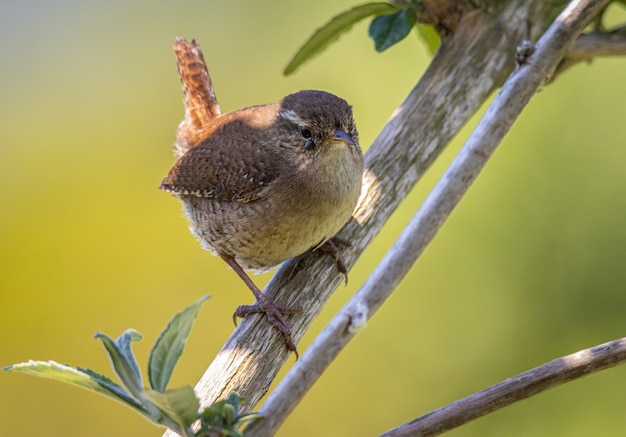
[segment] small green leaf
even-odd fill
[[[263,416],[261,413],[257,412],[251,412],[238,417],[238,424],[242,424],[244,422],[256,419],[262,418]]]
[[[187,430],[198,418],[199,402],[192,388],[187,386],[161,392],[146,388],[142,393],[143,397],[150,401],[153,404],[167,417],[172,421],[180,426],[183,430]]]
[[[128,329],[119,337],[114,341],[105,334],[96,333],[95,337],[101,340],[108,353],[114,369],[116,373],[127,388],[136,398],[141,399],[141,392],[143,388],[141,373],[135,357],[132,351],[131,342],[141,340],[142,336],[136,330]]]
[[[183,351],[185,344],[193,323],[203,303],[210,296],[205,296],[196,302],[190,305],[182,311],[175,315],[162,332],[152,348],[149,359],[148,372],[151,389],[164,393],[174,368]]]
[[[285,75],[290,75],[304,63],[323,51],[332,43],[338,39],[340,35],[349,31],[354,24],[363,19],[373,15],[379,15],[394,12],[398,9],[388,3],[379,2],[377,3],[370,3],[355,7],[336,16],[315,31],[313,34],[297,52],[286,67],[283,73]]]
[[[244,399],[240,397],[237,393],[231,393],[227,399],[226,400],[227,403],[231,405],[235,408],[235,411],[238,415],[241,404],[241,403]]]
[[[371,23],[369,29],[369,36],[374,40],[375,48],[378,52],[382,52],[406,37],[415,23],[416,19],[414,12],[410,9],[405,9],[395,13],[376,17]]]
[[[144,408],[140,403],[123,389],[123,388],[107,377],[89,369],[80,367],[75,368],[89,376],[103,388],[112,392],[116,394],[123,402],[127,403],[136,408],[143,410]]]
[[[117,384],[105,376],[91,370],[83,368],[77,368],[52,361],[31,361],[25,363],[21,363],[5,367],[5,370],[23,373],[67,383],[76,386],[81,387],[112,398],[129,406],[137,410],[146,416],[148,414],[141,404],[125,391]]]
[[[236,411],[235,406],[229,403],[226,403],[223,408],[223,420],[226,425],[226,426],[231,427],[236,423]]]
[[[440,43],[440,37],[432,26],[420,23],[416,23],[416,29],[419,36],[425,43],[431,55],[435,53]]]

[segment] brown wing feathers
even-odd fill
[[[210,140],[191,148],[178,160],[161,184],[160,188],[178,195],[209,198],[224,202],[248,202],[258,199],[266,188],[277,176],[277,172],[268,164],[269,160],[264,158],[264,153],[253,144],[249,144],[244,152],[235,157],[225,147]]]

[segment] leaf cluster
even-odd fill
[[[197,437],[211,437],[215,436],[234,437],[242,437],[241,431],[237,429],[243,422],[262,417],[259,413],[254,412],[245,414],[241,414],[241,404],[243,400],[236,394],[232,394],[225,400],[219,401],[203,411],[200,415],[201,425],[199,431],[194,435]]]
[[[52,379],[88,389],[118,401],[140,413],[154,423],[163,425],[184,436],[221,436],[236,437],[241,435],[237,429],[243,421],[249,420],[260,416],[256,413],[241,415],[240,410],[241,399],[235,394],[199,413],[199,402],[192,388],[188,386],[171,389],[166,388],[184,348],[194,320],[207,297],[203,297],[174,316],[159,336],[151,350],[148,365],[149,388],[144,387],[140,369],[132,349],[132,342],[142,340],[141,334],[133,329],[128,329],[115,340],[105,334],[99,333],[95,335],[102,343],[108,355],[114,370],[123,385],[118,384],[102,374],[86,368],[69,366],[52,361],[30,361],[5,367],[4,370],[19,372]],[[200,429],[195,434],[191,427],[196,420],[200,420]]]
[[[402,9],[385,2],[375,2],[361,5],[339,14],[316,30],[295,54],[283,72],[286,75],[290,75],[303,64],[323,51],[343,34],[349,31],[353,25],[362,20],[374,16],[370,24],[368,34],[374,42],[376,51],[383,52],[403,39],[408,35],[412,28],[416,28],[419,35],[426,43],[431,52],[435,51],[439,44],[439,37],[433,29],[418,22],[415,10],[411,8]]]

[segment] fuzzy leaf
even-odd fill
[[[25,362],[5,367],[4,370],[23,373],[64,382],[69,384],[87,389],[114,399],[140,411],[143,414],[147,415],[147,413],[140,403],[130,395],[120,386],[105,376],[86,368],[74,367],[58,363],[54,361],[31,361]]]
[[[95,337],[101,340],[108,353],[114,369],[120,379],[128,389],[136,398],[141,399],[141,392],[143,388],[141,373],[135,357],[132,351],[131,342],[141,340],[142,336],[136,330],[128,329],[119,337],[115,341],[106,335],[100,333],[96,333]]]
[[[283,73],[285,75],[290,75],[304,63],[320,53],[343,34],[350,30],[354,24],[363,19],[375,15],[387,14],[398,10],[388,3],[379,2],[365,4],[346,11],[334,17],[328,22],[316,30],[313,34],[297,52],[286,67]]]
[[[405,9],[395,13],[376,17],[371,23],[369,29],[369,36],[374,40],[375,48],[378,52],[382,52],[406,37],[415,23],[416,19],[414,12],[410,9]]]
[[[435,53],[440,43],[440,37],[432,26],[420,23],[416,23],[416,29],[419,36],[425,43],[431,55]]]
[[[188,386],[185,386],[163,392],[147,389],[143,391],[142,395],[153,404],[167,417],[172,421],[180,426],[183,430],[187,430],[198,418],[199,402],[192,388]]]
[[[162,332],[152,348],[150,355],[148,369],[148,374],[151,388],[159,392],[164,392],[170,379],[174,368],[183,351],[185,344],[193,323],[203,303],[210,296],[205,296],[175,315]]]

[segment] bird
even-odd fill
[[[328,252],[334,257],[341,272],[346,275],[346,269],[338,253],[337,244],[350,244],[334,236],[352,216],[360,195],[363,166],[363,156],[351,106],[343,99],[328,92],[316,90],[302,90],[289,95],[274,103],[247,107],[213,117],[203,128],[203,139],[185,149],[158,187],[180,199],[191,230],[204,248],[219,256],[238,274],[255,296],[257,304],[240,306],[235,310],[234,319],[253,313],[265,313],[270,324],[283,334],[287,349],[298,354],[285,315],[299,312],[299,308],[283,308],[274,304],[251,280],[245,270],[261,272],[308,251],[319,249]]]

